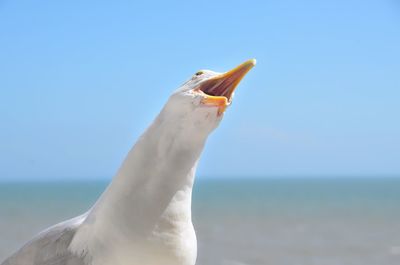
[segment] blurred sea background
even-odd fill
[[[193,197],[193,220],[197,233],[199,248],[197,265],[284,265],[288,264],[309,265],[400,265],[400,178],[381,178],[303,178],[223,179],[203,178],[196,182]],[[107,181],[71,181],[67,182],[4,182],[0,184],[0,261],[5,258],[35,234],[48,226],[83,213],[92,205],[107,185]]]
[[[256,58],[258,63],[242,82],[222,123],[209,140],[199,165],[198,178],[193,196],[193,217],[199,244],[197,265],[400,265],[400,0],[368,1],[363,0],[321,1],[239,1],[233,0],[171,1],[94,1],[57,1],[0,1],[0,261],[5,258],[42,229],[85,212],[95,201],[108,183],[96,179],[113,176],[128,150],[157,114],[173,91],[201,68],[224,72],[250,58]]]

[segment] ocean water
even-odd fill
[[[199,249],[197,264],[204,265],[400,265],[400,178],[352,179],[348,178],[326,179],[244,179],[238,180],[201,180],[196,183],[193,198],[193,220],[197,233]],[[77,215],[87,210],[108,184],[104,182],[82,182],[44,183],[0,183],[0,261],[39,231],[58,222]]]

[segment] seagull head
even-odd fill
[[[175,122],[178,118],[178,123],[187,128],[192,128],[198,132],[202,132],[206,135],[216,128],[221,120],[226,109],[232,102],[235,90],[239,83],[248,72],[256,63],[256,59],[251,59],[224,73],[220,73],[209,70],[201,70],[197,72],[187,81],[171,95],[164,109],[169,118],[173,115]]]

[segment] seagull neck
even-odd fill
[[[197,163],[203,148],[206,138],[201,136],[195,137],[196,133],[186,124],[166,118],[161,113],[154,122],[145,132],[130,151],[114,179],[92,211],[95,216],[102,216],[106,219],[110,219],[113,224],[120,223],[119,227],[125,227],[129,225],[131,232],[144,233],[154,228],[170,225],[171,216],[179,216],[182,223],[191,222],[191,202],[192,190]]]
[[[191,202],[192,190],[197,162],[207,137],[195,137],[196,133],[185,124],[165,118],[161,113],[141,137],[130,151],[118,172],[107,189],[89,212],[84,223],[76,234],[70,246],[74,253],[80,253],[87,252],[101,260],[105,260],[126,255],[139,260],[144,257],[151,260],[159,254],[169,253],[171,242],[176,242],[178,250],[184,249],[191,261],[195,259],[196,240],[191,217]],[[104,247],[105,242],[113,242],[111,246]],[[164,264],[177,264],[177,262],[167,262]],[[97,264],[110,264],[106,262]],[[153,262],[145,264],[156,264]]]
[[[185,126],[180,123],[166,119],[160,114],[154,122],[139,139],[127,156],[116,176],[114,181],[122,181],[124,185],[132,188],[136,190],[141,188],[148,189],[156,188],[158,184],[162,188],[186,186],[192,186],[196,165],[204,146],[206,137],[195,137],[189,126]]]

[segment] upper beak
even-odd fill
[[[233,69],[229,71],[207,80],[201,84],[199,88],[206,96],[201,102],[206,105],[218,106],[219,108],[218,114],[222,114],[230,103],[232,98],[233,93],[237,86],[246,74],[253,68],[256,63],[256,59],[251,59],[241,64]]]

